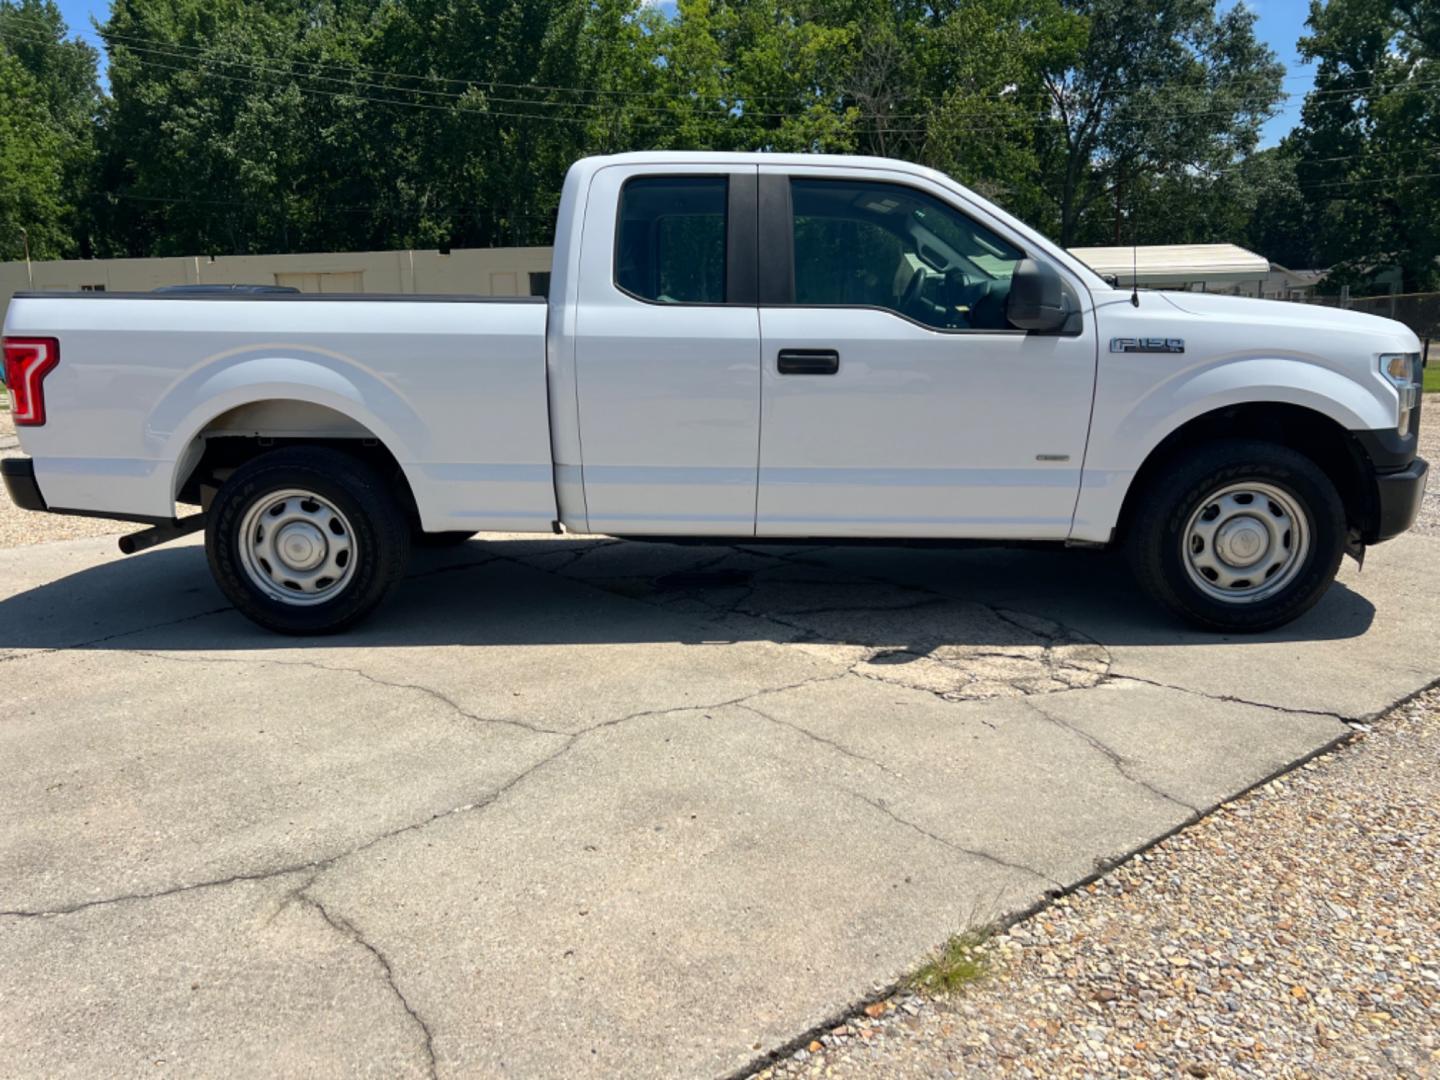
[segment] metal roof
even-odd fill
[[[1189,244],[1176,245],[1070,248],[1070,253],[1101,275],[1114,275],[1119,285],[1131,285],[1134,277],[1143,285],[1180,285],[1196,282],[1229,283],[1255,280],[1267,276],[1271,267],[1267,258],[1233,244]],[[1135,270],[1132,275],[1132,258]]]

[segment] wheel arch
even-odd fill
[[[402,503],[412,520],[418,520],[418,511],[408,471],[383,436],[353,415],[327,404],[293,398],[262,398],[233,406],[211,417],[186,440],[172,472],[171,493],[175,501],[208,505],[207,486],[216,488],[240,465],[274,449],[300,445],[326,446],[338,450],[367,463],[395,483]]]
[[[173,500],[194,501],[196,483],[209,467],[233,467],[273,446],[306,443],[332,445],[399,474],[407,503],[414,512],[414,478],[406,463],[423,459],[429,434],[421,418],[398,391],[372,372],[339,353],[323,350],[261,347],[215,357],[178,381],[152,411],[145,434],[160,459],[173,462],[168,489]]]
[[[1122,501],[1113,536],[1115,541],[1122,542],[1147,489],[1189,449],[1224,439],[1252,439],[1288,447],[1308,457],[1327,473],[1340,495],[1350,527],[1363,529],[1377,511],[1368,457],[1356,437],[1332,417],[1312,408],[1285,401],[1244,402],[1212,409],[1186,421],[1153,446],[1130,481]]]

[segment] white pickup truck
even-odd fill
[[[5,322],[4,360],[24,456],[2,462],[10,497],[26,509],[137,520],[152,527],[120,542],[132,551],[201,527],[217,584],[250,619],[283,633],[333,632],[368,614],[403,574],[412,540],[498,531],[575,531],[641,538],[789,541],[1045,541],[1073,545],[1125,545],[1142,587],[1190,622],[1231,632],[1272,628],[1305,612],[1328,588],[1342,557],[1409,528],[1422,498],[1427,464],[1416,457],[1422,359],[1416,334],[1394,321],[1307,305],[1115,288],[1060,247],[945,176],[904,162],[854,157],[652,153],[584,159],[571,168],[562,191],[549,299],[207,293],[16,295]],[[177,519],[177,503],[198,504],[201,512]]]

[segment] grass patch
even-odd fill
[[[955,993],[985,978],[990,970],[990,959],[986,946],[989,936],[986,931],[972,930],[954,936],[939,949],[934,957],[910,977],[909,982],[912,988],[932,993]]]
[[[1425,392],[1440,392],[1440,350],[1431,350],[1438,354],[1432,356],[1423,373],[1423,388]]]

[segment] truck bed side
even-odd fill
[[[424,529],[548,531],[556,515],[548,426],[545,361],[546,306],[542,300],[451,297],[302,295],[251,297],[21,293],[10,304],[5,333],[58,338],[61,363],[44,380],[47,423],[20,431],[42,495],[50,508],[169,519],[177,496],[210,442],[223,438],[332,438],[372,440],[392,456],[408,482]]]

